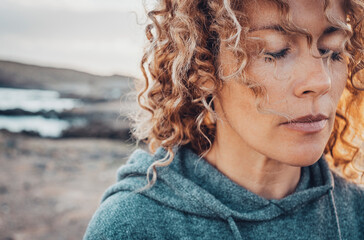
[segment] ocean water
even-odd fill
[[[71,109],[77,106],[81,105],[81,102],[75,99],[67,98],[60,98],[60,94],[56,91],[44,90],[26,89],[5,88],[0,88],[0,110],[22,109],[26,111],[32,112],[45,111],[49,111],[53,110],[57,112],[62,112],[62,111]]]
[[[20,132],[24,130],[27,131],[32,131],[37,132],[43,137],[51,137],[55,138],[61,136],[62,131],[70,127],[70,123],[64,120],[54,119],[47,119],[41,116],[0,116],[0,129],[6,129],[11,132]]]
[[[61,112],[82,105],[80,101],[76,99],[66,98],[60,98],[60,94],[55,91],[43,90],[27,89],[5,88],[0,88],[0,110],[8,110],[21,109],[29,112],[52,111]],[[29,116],[12,116],[0,115],[0,129],[5,129],[12,132],[31,131],[37,132],[43,137],[60,137],[63,131],[71,126],[71,123],[65,120],[54,118],[46,118],[41,115]]]

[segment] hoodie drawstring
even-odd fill
[[[234,237],[237,240],[242,240],[242,237],[239,231],[233,218],[231,217],[233,216],[229,216],[228,218],[228,222],[231,230],[232,230]]]
[[[332,185],[329,191],[329,199],[332,206],[333,211],[335,216],[336,225],[338,237],[339,240],[342,240],[341,230],[340,227],[338,215],[336,206],[333,192],[334,190],[334,181],[332,173],[331,174],[330,178],[331,176]]]

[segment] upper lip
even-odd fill
[[[310,114],[312,115],[308,115],[300,117],[297,118],[289,121],[287,121],[281,124],[296,123],[301,123],[314,122],[324,120],[329,118],[327,116],[323,114],[314,115]]]

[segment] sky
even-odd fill
[[[17,0],[0,0],[0,60],[8,60],[37,65],[74,69],[100,75],[108,75],[119,74],[140,77],[139,65],[145,41],[144,30],[146,20],[142,0]]]

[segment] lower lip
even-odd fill
[[[286,123],[282,125],[285,126],[287,128],[301,132],[308,133],[315,133],[320,131],[325,128],[326,124],[328,120],[327,119],[323,119],[323,120],[311,122],[298,122]]]

